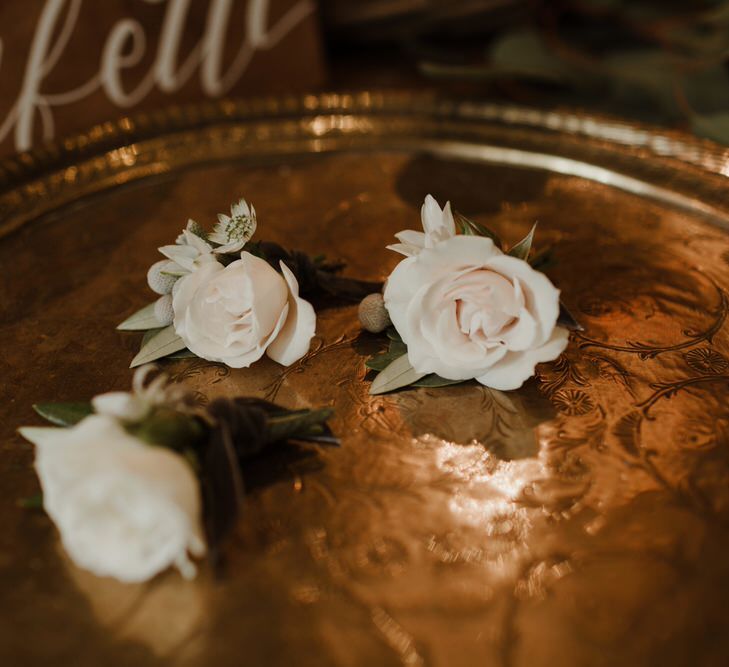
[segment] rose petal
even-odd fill
[[[556,327],[548,341],[543,345],[535,349],[517,352],[508,352],[499,362],[495,364],[485,373],[475,378],[482,384],[494,389],[503,390],[509,390],[518,389],[526,380],[534,375],[536,364],[553,360],[559,357],[566,347],[568,342],[569,332],[561,327]]]
[[[544,274],[533,269],[526,261],[502,254],[489,258],[486,267],[513,281],[517,279],[525,298],[525,306],[534,317],[538,331],[533,344],[538,346],[544,344],[550,337],[555,326],[559,313],[559,291]]]
[[[316,314],[310,303],[299,297],[299,285],[293,273],[284,263],[280,262],[281,269],[289,291],[288,298],[289,309],[286,321],[280,331],[267,348],[266,353],[273,360],[285,366],[290,365],[301,358],[308,352],[316,327]]]
[[[247,252],[243,252],[241,262],[245,263],[247,275],[252,286],[252,295],[253,299],[250,305],[254,318],[257,334],[261,337],[267,336],[275,327],[281,312],[288,299],[288,293],[287,284],[277,272],[264,260],[254,256]],[[237,263],[235,262],[227,268]]]
[[[432,247],[439,242],[445,240],[454,236],[456,232],[454,219],[451,211],[450,202],[447,202],[445,206],[442,210],[435,199],[428,193],[421,208],[421,220],[426,238],[426,247]]]
[[[417,255],[425,246],[425,233],[413,230],[404,230],[394,235],[402,243],[392,244],[385,247],[388,249],[397,252],[406,256],[410,256]]]
[[[71,558],[79,565],[101,576],[112,576],[122,581],[144,581],[184,557],[188,546],[199,548],[202,537],[199,522],[200,504],[198,483],[190,467],[181,456],[165,448],[148,446],[128,434],[114,418],[94,414],[58,436],[53,447],[38,447],[36,465],[44,494],[44,506],[60,530],[62,541]]]
[[[147,407],[144,401],[131,393],[118,391],[98,395],[92,399],[92,405],[96,414],[104,414],[124,420],[135,421],[142,419],[145,415],[147,411]]]
[[[407,309],[407,328],[410,333],[408,340],[403,337],[408,347],[408,357],[414,369],[422,373],[435,373],[447,379],[458,380],[470,379],[484,372],[506,354],[506,348],[495,344],[489,351],[472,341],[459,330],[455,313],[455,303],[443,300],[443,292],[448,289],[451,283],[451,276],[446,276],[442,280],[421,288],[409,303]]]

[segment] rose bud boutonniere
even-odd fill
[[[331,409],[289,410],[255,398],[218,399],[203,409],[178,385],[170,385],[162,374],[149,381],[153,366],[144,366],[135,373],[132,392],[113,392],[97,396],[89,403],[44,403],[33,407],[55,427],[23,427],[18,431],[36,446],[35,468],[41,484],[43,508],[57,526],[65,550],[79,567],[126,582],[142,582],[173,565],[187,578],[195,577],[196,568],[192,560],[206,553],[216,554],[219,544],[238,516],[243,500],[242,472],[248,459],[289,439],[323,445],[338,445],[327,424]]]
[[[310,302],[304,298],[320,294],[357,302],[378,284],[350,279],[336,274],[344,267],[297,251],[288,251],[275,243],[251,240],[257,228],[256,210],[243,199],[231,207],[231,215],[220,215],[212,232],[208,233],[191,219],[174,244],[158,248],[165,259],[151,265],[147,277],[149,287],[160,296],[157,300],[131,316],[117,327],[121,330],[146,332],[139,352],[131,363],[132,367],[170,356],[196,356],[237,368],[246,368],[265,355],[285,366],[291,365],[307,353],[316,328],[316,314]]]
[[[379,371],[372,384],[370,393],[379,394],[407,386],[443,386],[473,379],[497,391],[517,389],[534,374],[536,364],[555,360],[567,346],[568,329],[580,327],[560,304],[559,291],[537,267],[546,258],[544,253],[530,257],[536,224],[525,238],[506,252],[496,233],[460,215],[454,216],[448,202],[442,210],[433,197],[428,194],[421,210],[423,231],[406,230],[395,235],[399,242],[387,248],[406,256],[387,278],[383,294],[369,295],[360,305],[360,319],[364,328],[375,332],[387,329],[390,345],[388,350],[366,362],[369,368]]]

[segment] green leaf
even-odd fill
[[[430,374],[412,383],[412,386],[417,387],[423,387],[436,388],[460,384],[469,380],[452,380],[443,378],[436,374]]]
[[[536,228],[538,223],[535,222],[527,236],[511,248],[510,249],[507,254],[518,259],[527,260],[530,253]]]
[[[535,269],[541,271],[554,265],[556,262],[553,256],[553,250],[551,246],[544,246],[537,251],[528,259],[528,263]]]
[[[152,336],[147,341],[143,343],[139,353],[135,356],[130,365],[130,369],[136,367],[185,349],[186,346],[184,342],[175,332],[174,327],[171,325],[162,329]]]
[[[386,328],[386,334],[389,340],[402,342],[402,338],[394,326]]]
[[[410,385],[425,376],[426,374],[415,371],[411,365],[406,353],[390,364],[374,378],[369,393],[375,395],[389,392],[402,387]]]
[[[691,127],[692,131],[701,136],[708,138],[729,146],[729,112],[723,112],[708,114],[695,114],[691,119]]]
[[[321,408],[317,409],[304,409],[268,417],[266,422],[270,441],[282,441],[300,438],[305,439],[330,433],[326,425],[327,420],[331,417],[334,411],[332,408]]]
[[[162,326],[154,313],[155,304],[152,303],[136,312],[117,326],[117,330],[133,331],[154,329]]]
[[[17,503],[18,506],[24,509],[30,509],[32,510],[43,509],[43,495],[40,493],[24,498],[18,500]]]
[[[499,250],[503,250],[503,242],[497,234],[488,228],[476,222],[469,219],[457,212],[456,215],[456,222],[460,230],[463,235],[471,235],[485,237],[491,239]]]
[[[388,350],[372,357],[365,362],[365,366],[373,370],[382,371],[393,361],[400,357],[407,352],[407,346],[400,340],[391,340],[390,345]]]
[[[520,28],[495,38],[490,50],[490,65],[493,71],[504,76],[541,81],[548,83],[577,84],[590,83],[590,78],[595,79],[594,73],[586,71],[579,65],[562,59],[548,47],[544,40],[536,30],[529,28]]]
[[[577,321],[562,302],[559,303],[560,308],[557,323],[560,326],[570,331],[584,331],[584,327]]]
[[[65,402],[63,403],[40,403],[33,405],[33,409],[42,417],[53,424],[58,426],[69,427],[74,425],[89,415],[93,414],[93,409],[90,402]]]
[[[197,355],[192,352],[189,349],[185,348],[168,356],[169,359],[179,359],[198,358]]]
[[[142,421],[137,423],[127,425],[126,430],[134,436],[152,445],[164,446],[177,451],[182,452],[192,448],[204,438],[206,431],[200,420],[186,414],[164,407],[159,407]]]

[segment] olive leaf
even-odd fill
[[[139,331],[160,328],[161,324],[155,315],[155,302],[148,305],[136,312],[117,326],[117,330],[132,331]]]
[[[430,374],[412,383],[412,387],[417,387],[436,388],[460,384],[469,380],[453,380],[444,378],[436,374]]]
[[[518,259],[527,260],[531,250],[534,236],[536,229],[538,223],[535,222],[527,236],[510,248],[507,254]]]
[[[73,426],[94,412],[90,402],[63,402],[61,403],[42,403],[34,404],[33,407],[36,413],[51,423],[58,426],[67,427]]]
[[[392,362],[374,378],[369,393],[375,395],[392,391],[396,389],[410,385],[426,376],[428,374],[418,372],[411,366],[406,353]]]
[[[131,362],[130,368],[133,368],[180,351],[186,348],[184,341],[175,333],[174,327],[171,325],[158,331],[147,340],[143,342],[141,349]]]
[[[171,354],[166,358],[173,359],[181,359],[194,358],[198,358],[198,356],[186,348],[185,348],[177,352]]]

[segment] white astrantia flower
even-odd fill
[[[426,248],[432,248],[438,243],[456,235],[456,226],[449,201],[442,210],[437,202],[431,195],[427,195],[421,209],[421,220],[424,231],[408,230],[401,231],[395,235],[400,243],[388,245],[387,248],[409,257],[417,254]]]
[[[147,364],[137,369],[134,375],[131,392],[110,392],[96,396],[91,401],[94,411],[99,414],[115,418],[128,423],[140,422],[152,412],[154,408],[163,406],[174,409],[184,409],[186,396],[185,390],[179,385],[169,384],[167,375],[160,374],[147,383],[150,374],[157,369],[153,364]]]
[[[129,434],[118,419],[108,414],[96,414],[85,418],[72,428],[21,428],[21,434],[36,445],[36,469],[42,486],[44,508],[59,530],[64,547],[77,565],[99,576],[110,576],[124,582],[142,582],[171,566],[177,567],[185,578],[193,578],[197,570],[187,554],[200,558],[206,550],[200,522],[201,499],[198,481],[189,463],[180,455],[165,447],[149,445]],[[140,411],[131,412],[128,404],[123,414],[139,416]],[[158,387],[150,392],[159,393]]]
[[[426,235],[422,247],[401,261],[388,278],[384,292],[385,305],[394,325],[407,347],[408,361],[416,372],[426,374],[434,373],[449,380],[475,379],[489,387],[502,390],[516,389],[535,372],[535,364],[556,359],[567,346],[568,332],[557,325],[559,310],[559,292],[545,275],[535,270],[526,261],[502,253],[490,238],[450,234],[450,227],[446,224],[434,230],[441,240]]]
[[[179,276],[184,275],[194,270],[198,264],[208,261],[217,261],[214,255],[212,246],[197,234],[190,230],[190,224],[194,221],[188,221],[188,227],[181,234],[178,238],[176,244],[163,246],[158,249],[160,253],[176,264],[179,268]]]
[[[282,276],[264,260],[244,251],[241,258],[226,266],[216,261],[202,263],[193,271],[178,281],[173,292],[174,329],[189,350],[200,357],[236,368],[246,368],[266,354],[275,361],[288,366],[307,354],[315,331],[316,317],[313,306],[299,296],[298,282],[287,266],[281,261]]]
[[[231,217],[223,214],[218,214],[218,222],[214,227],[213,232],[207,236],[210,241],[220,245],[213,251],[219,254],[227,254],[240,252],[256,231],[257,225],[255,208],[247,203],[244,198],[231,206]]]

